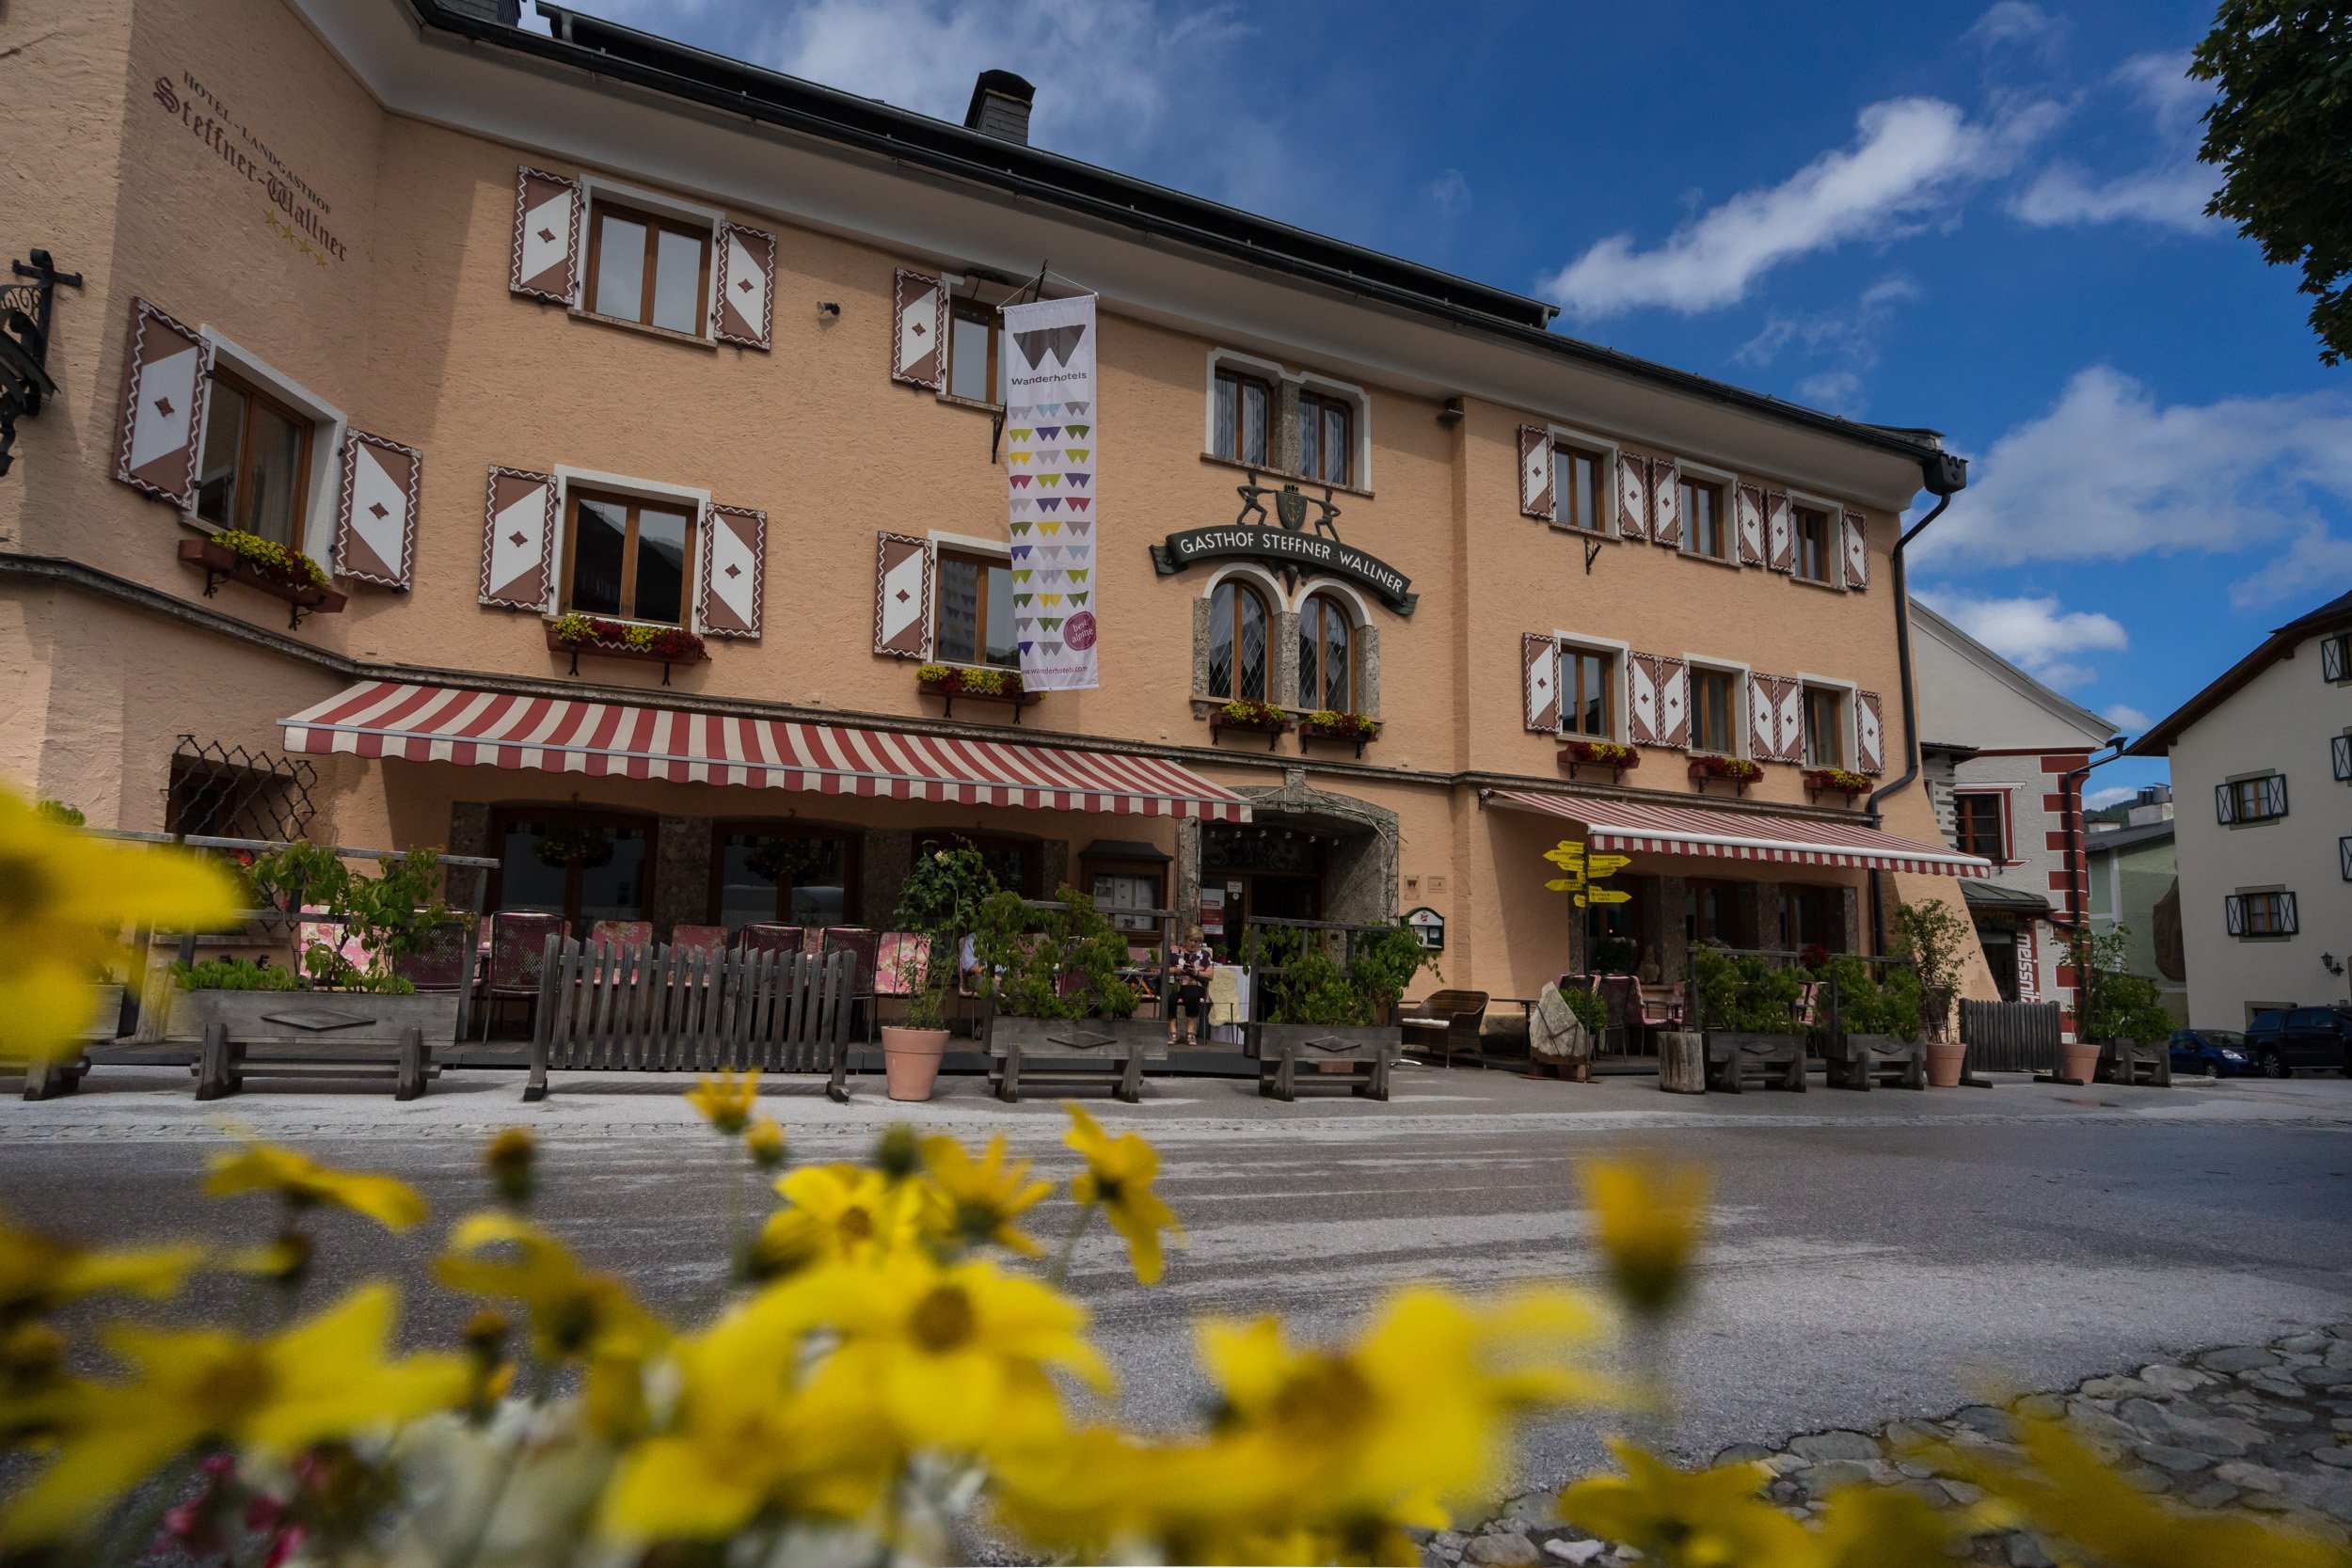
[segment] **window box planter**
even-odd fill
[[[925,664],[915,672],[920,692],[944,699],[944,716],[952,717],[954,702],[961,699],[1007,705],[1012,709],[1012,721],[1019,722],[1021,710],[1041,701],[1041,694],[1025,691],[1019,671],[972,668],[940,664]]]
[[[297,567],[277,565],[267,555],[248,554],[222,541],[225,535],[182,539],[177,549],[180,561],[201,567],[206,577],[204,595],[214,596],[221,580],[232,580],[290,604],[289,629],[295,629],[306,613],[339,613],[346,608],[347,595],[319,580],[314,580]],[[282,557],[291,552],[249,535],[243,535]],[[307,557],[293,558],[307,562]]]
[[[1708,1088],[1722,1092],[1741,1093],[1745,1075],[1752,1071],[1759,1073],[1766,1087],[1803,1093],[1805,1089],[1805,1037],[1801,1035],[1708,1031],[1704,1034]]]
[[[1296,723],[1302,742],[1314,741],[1353,747],[1356,756],[1361,757],[1366,743],[1378,737],[1382,727],[1380,721],[1363,714],[1319,710],[1306,716]]]
[[[983,1022],[983,1048],[991,1058],[992,1089],[1001,1101],[1017,1103],[1025,1087],[1061,1090],[1086,1086],[1108,1087],[1115,1098],[1132,1103],[1139,1100],[1144,1063],[1167,1061],[1169,1049],[1167,1021],[1138,1017],[1118,1018],[1047,1019],[990,1013]]]
[[[1743,794],[1749,784],[1761,775],[1761,767],[1750,759],[1715,755],[1692,756],[1689,763],[1689,776],[1697,783],[1701,793],[1705,792],[1707,783],[1711,780],[1724,780],[1735,784],[1739,793]]]
[[[1209,716],[1213,736],[1225,730],[1268,736],[1268,751],[1275,750],[1280,736],[1294,728],[1295,722],[1290,714],[1270,705],[1248,700],[1236,700],[1214,708]]]
[[[1294,1101],[1300,1071],[1338,1076],[1355,1096],[1385,1101],[1389,1098],[1391,1070],[1403,1049],[1402,1026],[1362,1026],[1262,1022],[1248,1025],[1247,1052],[1259,1062],[1261,1097]]]
[[[401,1101],[422,1095],[426,1079],[438,1073],[431,1062],[435,1047],[450,1045],[457,1037],[463,994],[455,990],[401,995],[346,990],[297,989],[286,990],[180,990],[173,992],[165,1037],[169,1041],[199,1041],[197,1097],[205,1101],[238,1092],[247,1075],[389,1082]]]
[[[579,656],[584,652],[600,657],[660,663],[663,669],[662,685],[669,685],[672,664],[691,665],[706,661],[708,653],[701,637],[679,628],[659,629],[576,614],[559,617],[546,626],[548,650],[570,655],[569,674],[579,674]]]
[[[1563,744],[1559,752],[1559,763],[1566,768],[1571,778],[1578,777],[1581,768],[1605,768],[1611,773],[1612,782],[1618,782],[1623,773],[1640,767],[1642,752],[1632,746],[1612,742],[1573,739]]]
[[[1849,805],[1870,788],[1869,781],[1866,776],[1839,768],[1808,768],[1803,774],[1804,784],[1811,796],[1841,795]]]

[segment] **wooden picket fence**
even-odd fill
[[[558,937],[548,940],[525,1100],[544,1099],[550,1070],[716,1071],[723,1069],[828,1073],[828,1096],[847,1102],[846,1069],[859,965],[855,953],[787,954],[583,941]]]
[[[1969,1071],[2001,1071],[2057,1072],[2060,1065],[2061,1008],[2058,1003],[2018,1003],[1963,999],[1960,1003],[1961,1039],[1968,1048],[1966,1065]]]

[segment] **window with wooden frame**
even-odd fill
[[[1849,766],[1846,743],[1846,717],[1850,697],[1842,689],[1806,686],[1803,693],[1804,756],[1805,766],[1820,768],[1843,768]]]
[[[1208,636],[1208,694],[1216,698],[1268,701],[1269,636],[1271,621],[1264,598],[1253,585],[1230,578],[1216,586],[1211,596]]]
[[[299,548],[304,524],[316,422],[311,418],[227,370],[215,369],[210,388],[197,487],[196,516],[221,528],[246,531],[292,548]]]
[[[1603,476],[1606,460],[1599,452],[1565,444],[1555,444],[1552,453],[1555,522],[1560,526],[1596,533],[1607,532],[1608,510],[1604,500]]]
[[[1829,583],[1834,561],[1832,520],[1828,511],[1798,503],[1792,510],[1793,576],[1809,581]]]
[[[1000,308],[960,296],[952,301],[948,350],[947,396],[998,406],[1005,402],[1003,381],[1005,373],[1000,354],[1002,317]]]
[[[935,601],[934,657],[944,663],[1018,668],[1012,570],[1007,559],[941,547],[938,553]]]
[[[2280,938],[2299,934],[2299,923],[2295,893],[2284,891],[2233,893],[2225,896],[2225,913],[2228,935],[2247,939]]]
[[[1342,486],[1353,483],[1353,404],[1337,397],[1303,390],[1298,401],[1299,471],[1305,478]]]
[[[1688,552],[1712,559],[1726,559],[1728,535],[1724,524],[1722,486],[1706,481],[1684,478],[1680,483],[1680,511]]]
[[[562,914],[580,936],[597,920],[641,920],[648,916],[656,824],[644,816],[546,807],[510,807],[494,813],[490,843],[501,863],[490,895],[489,910]]]
[[[1301,608],[1299,618],[1298,703],[1301,707],[1346,713],[1359,711],[1356,689],[1357,659],[1355,627],[1341,601],[1328,594],[1311,594]]]
[[[673,626],[683,625],[687,604],[686,584],[693,540],[694,507],[688,499],[651,499],[571,487],[567,492],[564,574],[566,610]]]
[[[1954,846],[1963,853],[1983,857],[1996,864],[2006,863],[2009,858],[2007,847],[2007,796],[2005,791],[1958,791],[1953,795]]]
[[[1268,383],[1235,371],[1220,368],[1216,372],[1213,388],[1212,450],[1216,456],[1256,467],[1266,467],[1269,461],[1269,432],[1274,395]]]
[[[764,822],[718,823],[714,836],[708,918],[732,935],[747,925],[772,923],[805,926],[853,925],[859,916],[859,833],[852,830]]]
[[[1560,649],[1562,733],[1587,739],[1615,740],[1616,658],[1613,653],[1563,644]]]
[[[592,205],[585,297],[590,313],[696,337],[706,336],[705,307],[708,295],[711,234],[708,226],[598,199]]]
[[[1733,672],[1692,667],[1689,673],[1691,732],[1689,749],[1694,752],[1727,755],[1737,755],[1737,737],[1740,732],[1739,675]]]
[[[2274,772],[2229,781],[2216,786],[2217,816],[2220,825],[2244,825],[2280,819],[2288,814],[2287,784],[2283,775]]]

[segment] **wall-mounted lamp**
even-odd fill
[[[2323,954],[2320,960],[2325,970],[2332,975],[2340,977],[2345,974],[2344,963],[2329,954]]]
[[[1461,396],[1446,397],[1438,418],[1439,423],[1451,426],[1465,418]]]
[[[839,318],[841,308],[837,302],[825,301],[818,303],[817,309],[820,315],[835,318]]]

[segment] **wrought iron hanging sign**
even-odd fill
[[[1275,487],[1260,483],[1254,471],[1248,483],[1236,488],[1243,503],[1233,524],[1176,531],[1150,549],[1158,573],[1168,576],[1203,561],[1237,559],[1260,560],[1282,573],[1286,585],[1295,590],[1302,573],[1322,573],[1346,579],[1368,589],[1400,615],[1410,616],[1418,602],[1407,576],[1383,561],[1340,542],[1335,524],[1341,509],[1332,502],[1332,487],[1325,486],[1321,497],[1308,494],[1293,482]]]

